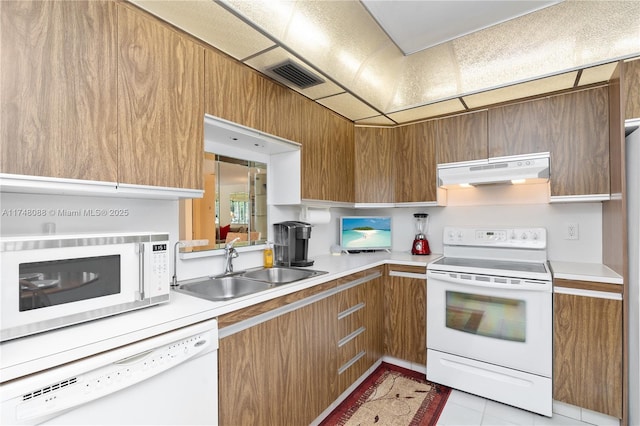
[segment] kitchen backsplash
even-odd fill
[[[176,239],[178,234],[178,201],[103,197],[0,193],[0,236],[42,234],[53,223],[55,227],[55,233],[62,234],[67,233],[149,231],[169,232],[172,239]]]
[[[409,251],[415,234],[413,216],[414,212],[428,212],[430,221],[428,240],[433,253],[442,253],[442,230],[444,226],[539,226],[548,229],[548,253],[551,260],[586,262],[602,262],[602,203],[591,203],[460,206],[413,208],[357,209],[331,208],[331,223],[313,226],[309,247],[309,257],[328,254],[332,245],[338,244],[338,218],[343,215],[392,215],[393,237],[393,250],[398,251]],[[56,233],[93,232],[162,231],[170,233],[172,242],[178,239],[178,201],[116,198],[1,193],[0,198],[0,235],[42,234],[46,223],[55,223]],[[215,273],[211,261],[217,266],[221,259],[204,258],[179,262],[179,267],[185,277],[195,276],[202,273]],[[269,206],[270,223],[288,220],[299,220],[300,208],[295,206]],[[246,252],[238,263],[238,267],[258,266],[262,257]],[[567,223],[578,223],[578,240],[568,240],[564,238]]]
[[[602,263],[602,203],[589,203],[506,205],[459,206],[416,208],[362,209],[356,210],[331,208],[331,222],[326,225],[316,225],[312,231],[309,254],[311,258],[316,255],[329,253],[330,246],[338,242],[338,218],[342,215],[392,215],[393,251],[409,251],[415,234],[413,213],[424,212],[429,214],[429,231],[427,236],[432,253],[441,253],[443,249],[442,234],[444,226],[507,227],[545,227],[548,233],[548,255],[550,260]],[[565,228],[570,223],[578,224],[578,240],[565,240]]]

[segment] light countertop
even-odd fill
[[[623,284],[623,278],[618,274],[608,267],[602,264],[558,261],[550,261],[550,263],[554,278],[573,280],[618,284]]]
[[[436,254],[425,256],[413,256],[407,252],[377,252],[369,253],[316,256],[314,265],[309,269],[326,271],[326,274],[295,283],[277,287],[251,295],[224,302],[210,301],[171,291],[171,302],[147,308],[14,340],[0,344],[0,383],[50,368],[88,356],[181,328],[259,303],[374,267],[386,264],[425,266],[442,255]],[[622,278],[606,266],[598,264],[550,261],[555,278],[622,284]]]
[[[0,383],[50,368],[101,352],[217,317],[223,314],[304,289],[322,283],[387,263],[420,266],[426,266],[431,261],[437,259],[441,255],[413,256],[407,252],[378,252],[369,253],[316,256],[314,265],[309,269],[327,271],[324,275],[271,289],[251,295],[224,302],[214,302],[171,291],[170,302],[138,310],[9,341],[0,344]]]

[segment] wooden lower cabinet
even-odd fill
[[[336,329],[337,307],[335,296],[331,296],[220,339],[219,356],[219,424],[224,425],[299,425],[308,424],[321,414],[337,397],[334,374],[336,362]]]
[[[219,350],[219,424],[224,425],[298,425],[309,424],[337,399],[339,395],[381,358],[383,345],[382,294],[382,268],[373,268],[318,286],[322,292],[313,292],[314,287],[222,316],[219,320],[221,338]],[[274,314],[273,318],[263,321],[252,321],[270,312]],[[227,335],[224,329],[232,325],[241,330]],[[352,338],[344,339],[339,346],[339,341],[361,328],[365,329]],[[361,351],[365,354],[346,367],[341,369]],[[287,305],[299,303],[301,307],[287,309]],[[316,300],[305,305],[304,300]]]
[[[349,282],[362,282],[337,294],[338,312],[338,360],[337,364],[338,378],[338,395],[342,393],[382,357],[383,353],[383,335],[382,274],[382,270],[375,269],[364,272],[362,278],[358,275],[346,277]]]
[[[553,399],[622,419],[622,362],[623,358],[622,327],[622,300],[608,298],[613,294],[620,295],[622,290],[620,285],[561,280],[555,280],[554,285],[554,342]],[[575,289],[588,290],[588,293],[564,294],[574,292]]]
[[[384,348],[385,355],[426,366],[426,279],[418,276],[426,274],[426,267],[395,265],[388,265],[388,275],[385,280],[384,291],[384,333],[385,337]],[[392,276],[395,273],[406,276]]]

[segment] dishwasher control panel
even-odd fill
[[[2,424],[34,424],[36,419],[51,418],[57,413],[119,391],[159,374],[201,354],[217,349],[217,332],[207,331],[158,347],[135,354],[68,378],[53,382],[47,382],[45,386],[40,386],[10,397],[4,391],[2,397]],[[29,378],[31,382],[39,383],[36,375]],[[39,375],[52,375],[50,370]],[[91,358],[76,363],[90,362]],[[69,368],[69,365],[58,368]]]

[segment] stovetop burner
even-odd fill
[[[544,263],[543,263],[508,261],[489,259],[455,258],[457,257],[445,257],[433,262],[434,265],[462,267],[491,269],[507,271],[542,273],[546,273],[547,269]]]
[[[444,257],[428,264],[428,270],[466,274],[477,274],[551,281],[551,273],[547,263],[546,241],[546,230],[542,228],[489,228],[445,227],[443,236],[444,250]]]

